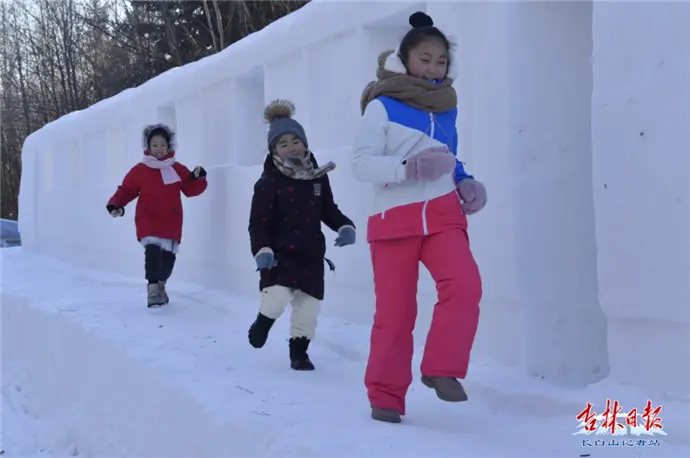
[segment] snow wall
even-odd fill
[[[607,377],[675,396],[690,396],[690,236],[689,165],[690,73],[690,3],[583,2],[388,2],[364,3],[318,0],[216,55],[171,71],[84,110],[66,115],[31,135],[24,144],[19,217],[23,248],[77,263],[143,277],[143,251],[135,240],[132,203],[123,219],[113,220],[103,206],[127,171],[141,158],[140,132],[146,123],[166,122],[178,129],[178,160],[190,167],[201,164],[209,171],[209,189],[203,196],[185,201],[185,236],[173,281],[193,281],[258,297],[258,280],[249,249],[247,224],[252,185],[259,176],[266,149],[263,107],[273,98],[288,98],[297,104],[297,114],[321,163],[332,159],[339,167],[330,174],[338,204],[360,228],[358,245],[326,253],[337,265],[335,274],[328,274],[324,313],[347,320],[370,323],[374,306],[371,266],[365,236],[370,189],[352,178],[348,163],[362,88],[374,75],[377,54],[396,45],[407,29],[408,15],[425,9],[442,29],[455,36],[462,75],[455,81],[460,101],[460,155],[470,171],[488,186],[490,201],[484,212],[470,218],[471,243],[485,282],[481,321],[474,355],[525,366],[529,372],[564,385],[582,385]],[[428,328],[436,291],[423,266],[417,335],[422,337]]]

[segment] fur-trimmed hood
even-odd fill
[[[159,130],[165,131],[169,138],[169,143],[168,147],[170,152],[174,152],[176,149],[176,137],[175,133],[168,125],[161,123],[156,124],[148,125],[143,129],[142,136],[142,145],[145,150],[149,148],[148,142],[152,132]]]

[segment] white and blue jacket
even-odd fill
[[[358,180],[371,183],[374,187],[372,215],[380,214],[384,217],[386,212],[396,207],[421,202],[427,202],[455,190],[456,184],[465,178],[474,178],[466,172],[461,162],[457,160],[455,172],[432,182],[405,181],[405,166],[403,162],[406,158],[430,147],[446,145],[457,159],[458,135],[456,126],[457,108],[441,113],[429,113],[405,104],[389,97],[381,96],[373,100],[367,105],[356,134],[351,164],[353,173]],[[387,58],[384,65],[387,70],[401,73],[406,71],[395,52]]]

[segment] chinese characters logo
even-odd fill
[[[576,419],[579,423],[579,429],[572,435],[593,435],[600,436],[605,435],[613,436],[643,436],[667,435],[664,430],[661,415],[662,405],[654,406],[651,400],[648,400],[642,409],[633,408],[626,412],[623,411],[623,407],[618,400],[606,399],[605,410],[600,414],[594,411],[593,403],[588,402],[582,411],[576,415]],[[610,440],[607,444],[602,440],[597,440],[597,445],[617,445],[638,446],[651,445],[656,446],[661,444],[657,439],[650,440],[625,438],[619,437],[618,440]],[[583,439],[582,446],[592,446],[592,441]]]

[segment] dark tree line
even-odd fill
[[[17,201],[21,171],[21,149],[25,138],[35,130],[69,112],[80,110],[131,87],[135,87],[174,67],[181,66],[217,52],[285,15],[303,6],[307,1],[279,0],[253,1],[203,0],[195,1],[80,0],[0,0],[0,74],[2,91],[0,102],[0,141],[1,163],[0,186],[0,217],[16,219],[18,215]]]

